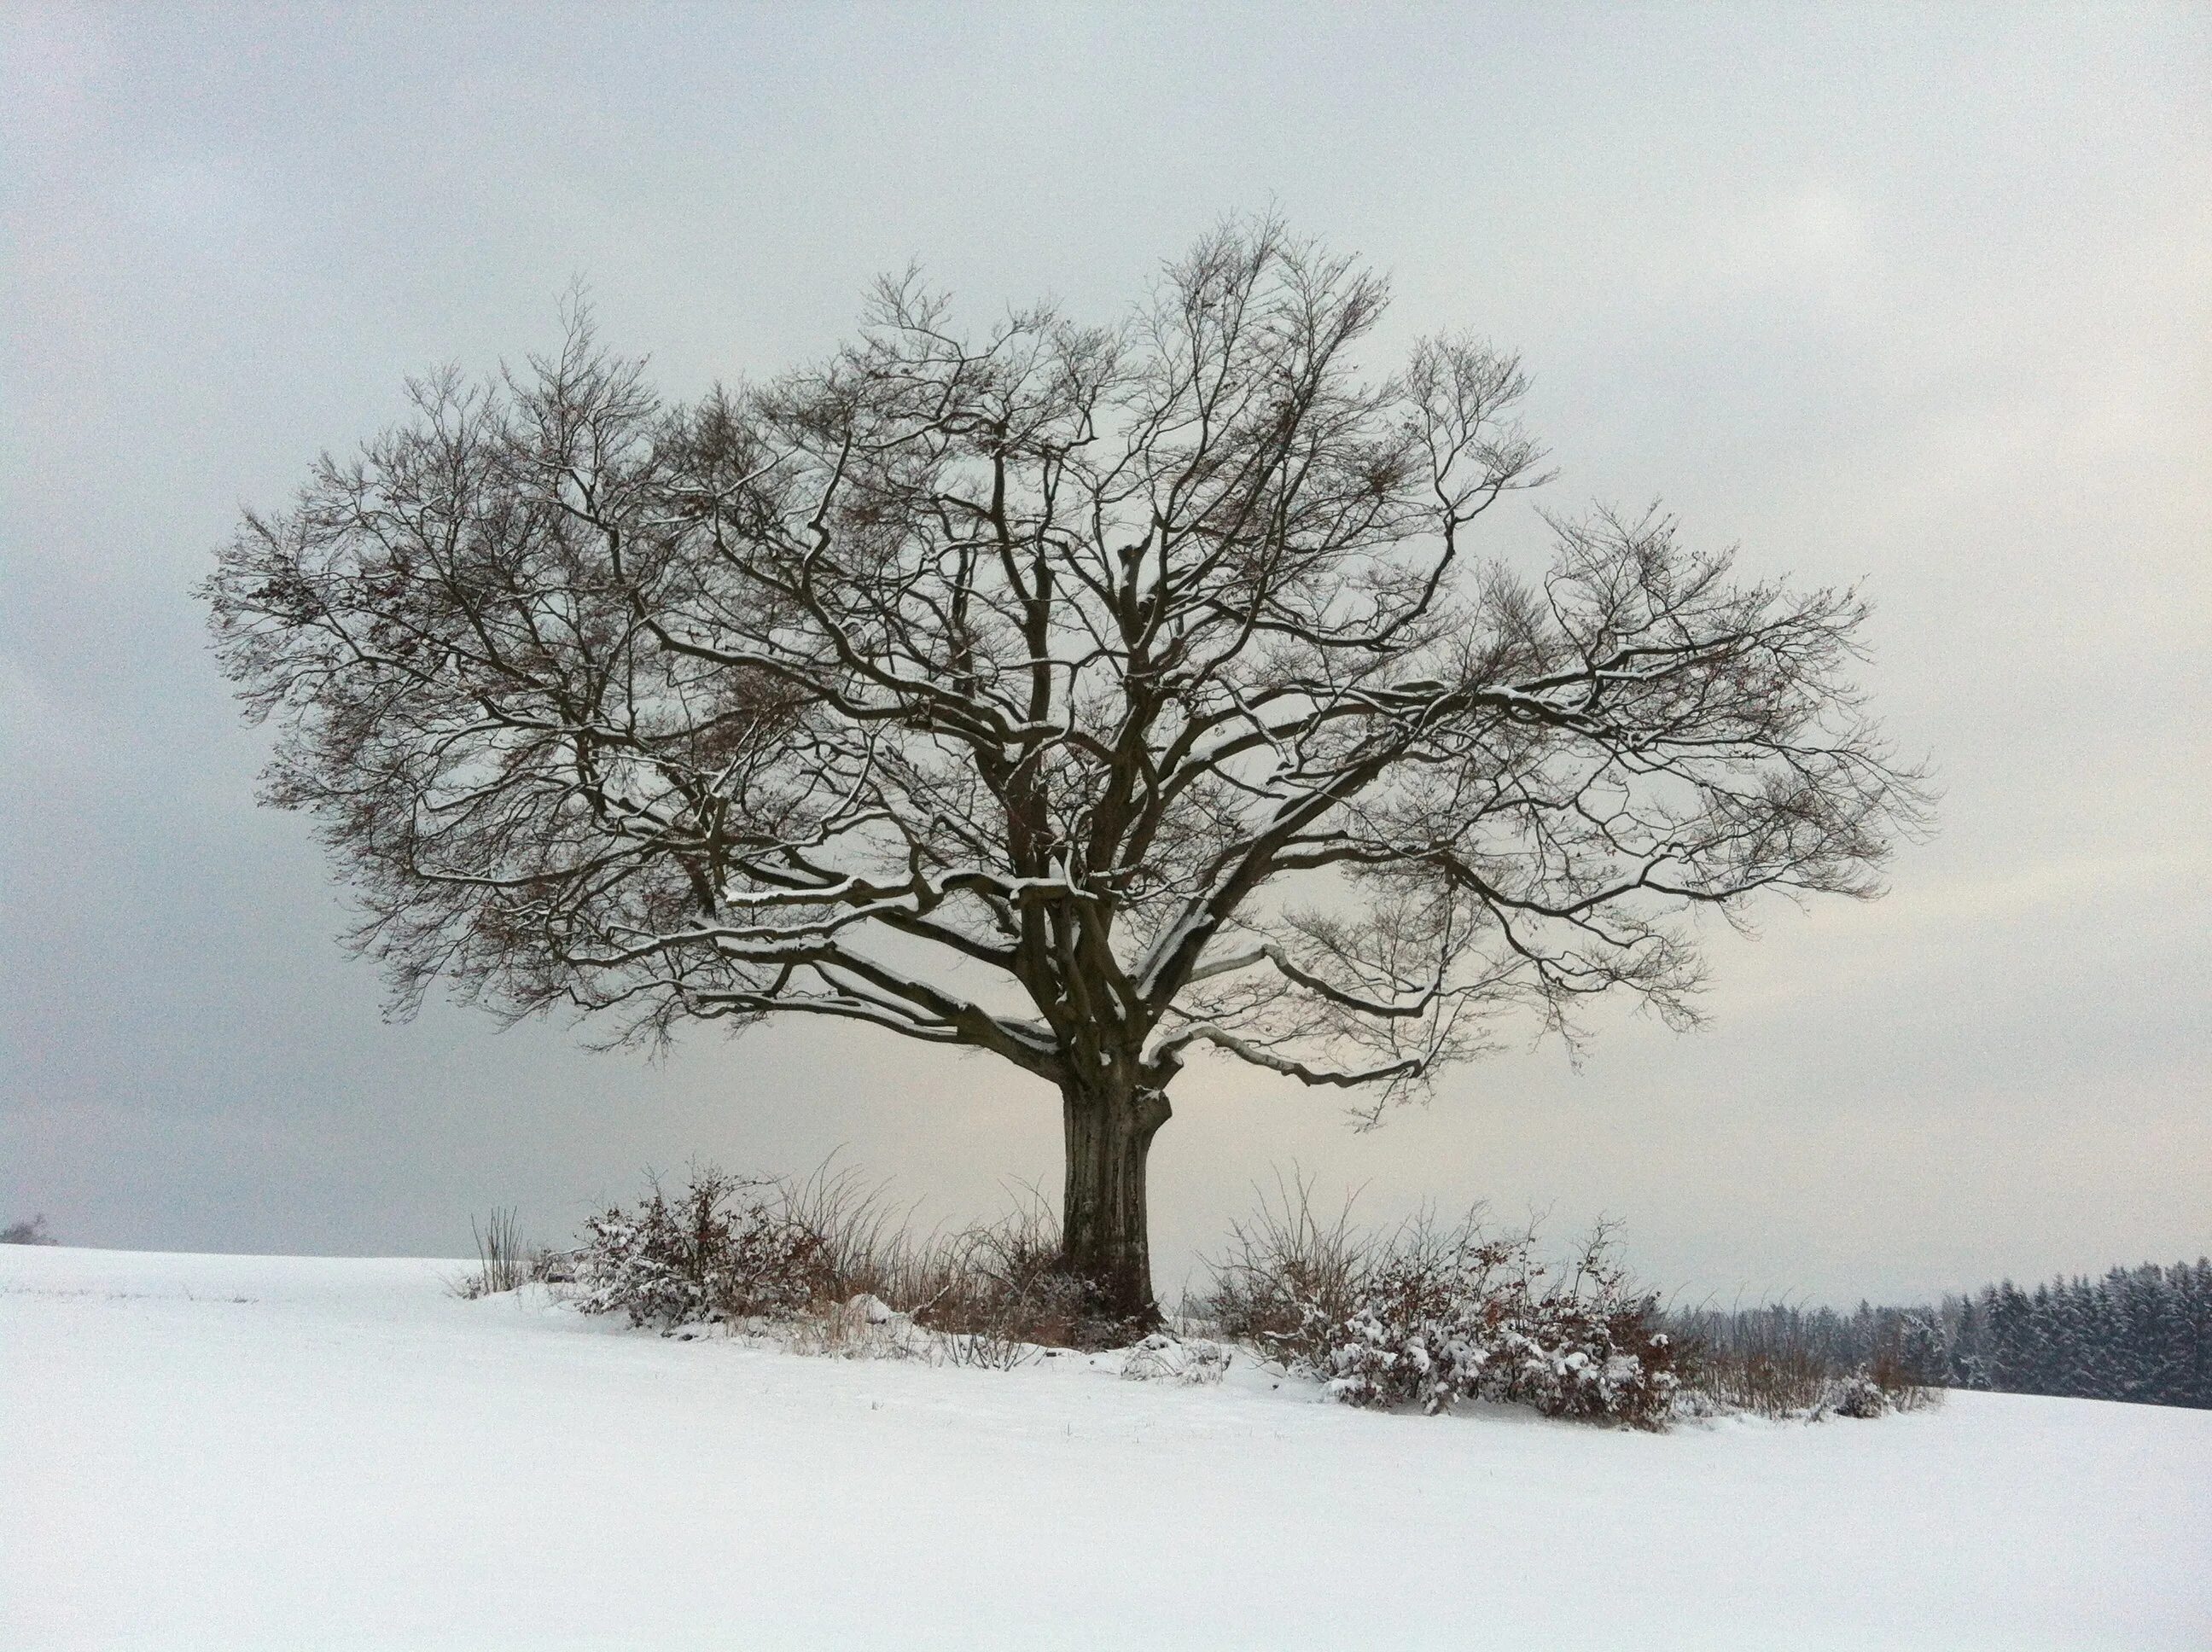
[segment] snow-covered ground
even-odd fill
[[[0,1646],[197,1648],[1444,1647],[2160,1649],[2212,1646],[2212,1413],[2004,1396],[1954,1395],[1936,1412],[1869,1422],[1693,1424],[1658,1437],[1497,1413],[1433,1419],[1360,1413],[1243,1364],[1216,1388],[1117,1381],[1110,1360],[1066,1355],[1012,1373],[801,1357],[727,1339],[662,1340],[520,1295],[462,1303],[443,1289],[458,1264],[157,1254],[0,1247]]]

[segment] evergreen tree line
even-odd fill
[[[1670,1316],[1675,1329],[1722,1354],[1816,1359],[1838,1370],[1872,1370],[1929,1386],[2104,1400],[2212,1409],[2212,1258],[2195,1262],[2112,1269],[2100,1279],[2059,1278],[2027,1292],[2008,1280],[1931,1307],[1877,1307],[1863,1303],[1851,1313],[1771,1305],[1744,1309],[1679,1311]]]

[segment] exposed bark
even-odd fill
[[[1160,1090],[1109,1079],[1086,1086],[1070,1084],[1062,1090],[1066,1163],[1063,1206],[1063,1253],[1068,1271],[1088,1282],[1104,1315],[1115,1321],[1149,1325],[1158,1319],[1150,1267],[1146,1181],[1148,1156],[1154,1136],[1171,1114],[1165,1093]]]

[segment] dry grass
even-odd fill
[[[1352,1313],[1376,1265],[1376,1236],[1352,1224],[1352,1198],[1331,1219],[1322,1218],[1313,1210],[1311,1181],[1296,1175],[1287,1181],[1279,1174],[1273,1195],[1261,1188],[1254,1213],[1233,1224],[1221,1256],[1206,1262],[1214,1276],[1213,1290],[1196,1304],[1200,1315],[1212,1321],[1224,1333],[1292,1361],[1326,1351],[1316,1340],[1322,1326],[1342,1323]]]
[[[1062,1270],[1059,1226],[1048,1204],[1033,1187],[1018,1191],[1012,1210],[995,1220],[916,1236],[903,1223],[894,1221],[880,1187],[868,1188],[849,1176],[819,1173],[793,1188],[793,1211],[836,1260],[829,1293],[842,1302],[864,1292],[893,1307],[936,1339],[946,1362],[1012,1370],[1038,1347],[1099,1347],[1130,1339],[1125,1329],[1093,1312],[1087,1287]]]
[[[521,1241],[516,1209],[510,1206],[497,1206],[481,1224],[472,1217],[471,1230],[479,1260],[476,1272],[451,1283],[453,1293],[468,1299],[512,1291],[542,1275],[538,1258],[548,1253],[534,1253]]]
[[[827,1163],[804,1179],[738,1179],[709,1167],[694,1168],[686,1190],[664,1199],[657,1186],[636,1213],[613,1211],[590,1224],[594,1241],[580,1255],[591,1284],[585,1306],[629,1311],[634,1320],[672,1328],[702,1320],[743,1321],[761,1315],[785,1322],[792,1345],[805,1351],[842,1356],[914,1339],[852,1322],[853,1305],[872,1300],[890,1308],[945,1363],[1012,1370],[1042,1346],[1100,1348],[1133,1341],[1142,1332],[1097,1313],[1088,1288],[1062,1268],[1059,1228],[1049,1205],[1034,1188],[1022,1191],[1010,1212],[994,1221],[919,1234],[880,1185]],[[750,1291],[743,1302],[707,1287],[724,1276],[751,1278],[762,1256],[780,1269],[774,1291]],[[658,1247],[642,1268],[622,1254],[641,1231],[659,1234],[664,1211],[688,1215],[672,1224],[677,1242]],[[744,1237],[771,1234],[775,1245],[752,1245],[743,1257],[722,1254]]]
[[[879,1298],[861,1293],[847,1301],[823,1298],[790,1322],[782,1339],[793,1351],[819,1357],[854,1359],[905,1358],[926,1351],[908,1316],[891,1312]]]
[[[842,1303],[863,1294],[896,1303],[908,1300],[914,1292],[916,1248],[908,1234],[908,1213],[895,1208],[883,1183],[869,1184],[855,1172],[827,1161],[807,1178],[774,1182],[782,1217],[811,1238],[817,1277],[811,1281],[817,1298]]]

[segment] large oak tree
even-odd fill
[[[343,463],[325,458],[289,512],[248,515],[207,587],[222,654],[254,713],[281,724],[271,799],[313,812],[365,914],[354,941],[385,963],[403,1008],[440,980],[509,1015],[573,1007],[621,1036],[660,1036],[684,1021],[810,1014],[988,1051],[1053,1087],[1066,1125],[1065,1254],[1114,1313],[1151,1313],[1145,1164],[1177,1074],[1197,1050],[1360,1095],[1370,1118],[1522,1015],[1566,1031],[1578,1000],[1621,993],[1687,1020],[1696,908],[1735,911],[1761,890],[1871,895],[1889,841],[1922,800],[1862,712],[1848,677],[1864,610],[1856,594],[1743,578],[1657,515],[1552,518],[1549,566],[1521,570],[1474,560],[1475,519],[1540,477],[1540,450],[1513,418],[1525,382],[1516,360],[1466,336],[1427,339],[1387,377],[1355,362],[1387,299],[1374,275],[1261,221],[1206,236],[1118,324],[1086,327],[1037,307],[971,334],[916,280],[883,283],[858,337],[818,367],[671,405],[574,317],[560,354],[480,385],[445,375],[414,386],[414,416]]]

